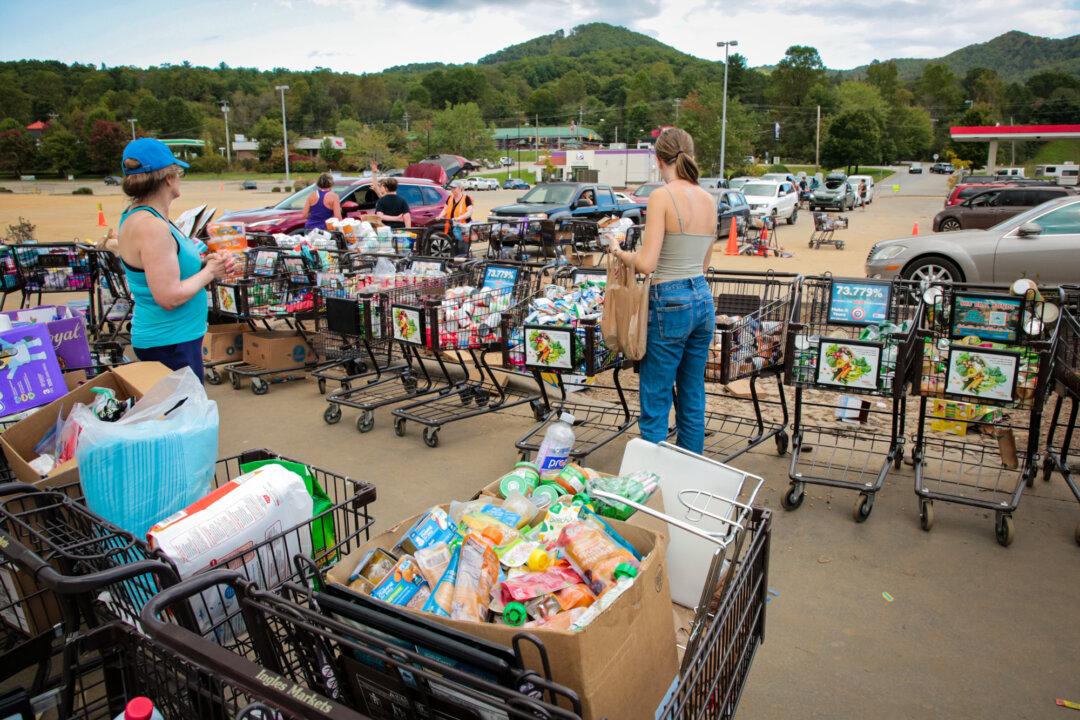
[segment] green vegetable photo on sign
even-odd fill
[[[525,360],[527,366],[568,370],[573,368],[573,362],[572,345],[575,332],[571,329],[556,329],[548,327],[527,326],[525,330],[526,341]]]
[[[821,338],[816,379],[818,384],[854,389],[876,390],[878,385],[881,351],[881,345],[842,339]]]

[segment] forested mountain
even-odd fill
[[[136,118],[136,131],[147,136],[201,138],[212,151],[197,163],[196,170],[220,170],[226,161],[212,153],[226,143],[221,101],[229,101],[229,131],[247,135],[259,143],[259,160],[243,160],[243,167],[273,170],[283,165],[280,100],[273,86],[289,84],[286,100],[290,136],[336,134],[347,136],[348,149],[344,155],[329,148],[317,159],[297,157],[302,173],[323,167],[360,168],[373,160],[392,166],[434,151],[495,156],[490,127],[531,124],[564,125],[576,120],[598,131],[606,141],[638,141],[659,125],[677,123],[692,131],[705,172],[717,172],[724,64],[694,57],[622,27],[594,23],[532,39],[464,65],[412,64],[362,76],[322,69],[302,72],[178,64],[146,68],[110,67],[32,60],[0,62],[0,172],[115,173],[121,147],[130,135],[129,118]],[[1068,122],[1080,117],[1080,73],[1076,72],[1077,38],[1051,40],[1011,32],[990,42],[965,48],[937,61],[887,61],[844,73],[826,70],[815,47],[793,46],[768,73],[749,68],[741,54],[730,57],[727,151],[729,173],[748,156],[779,156],[788,162],[813,162],[819,107],[822,163],[833,165],[925,158],[932,151],[975,157],[983,149],[971,144],[949,147],[948,126],[1000,122]],[[23,128],[34,120],[48,122],[48,130],[38,139]],[[1021,83],[1013,78],[1020,65],[1032,70]],[[1019,159],[1029,156],[1033,148],[1021,147]]]

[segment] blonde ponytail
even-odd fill
[[[668,128],[659,135],[654,147],[657,157],[675,168],[676,175],[681,179],[691,183],[696,184],[700,175],[699,169],[694,158],[694,145],[692,137],[686,131],[679,128]]]

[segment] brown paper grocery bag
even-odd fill
[[[639,280],[633,271],[620,260],[609,255],[603,312],[601,320],[601,330],[608,348],[617,350],[630,360],[640,360],[646,352],[648,324],[649,277]]]

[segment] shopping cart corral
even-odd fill
[[[423,437],[429,447],[437,447],[439,430],[447,424],[529,403],[533,404],[534,412],[540,417],[539,394],[519,390],[506,379],[499,380],[486,358],[489,353],[502,353],[507,337],[503,314],[536,293],[547,266],[509,261],[484,261],[466,267],[465,276],[454,279],[465,284],[448,286],[445,297],[413,306],[399,304],[391,306],[391,324],[394,337],[401,342],[429,347],[443,372],[447,372],[443,359],[444,355],[453,359],[463,370],[465,378],[452,384],[436,394],[393,409],[396,434],[405,435],[407,422],[412,421],[424,426]]]
[[[922,291],[924,324],[919,330],[914,367],[919,379],[912,391],[919,396],[919,417],[912,458],[915,470],[915,490],[920,502],[920,526],[928,532],[934,524],[934,501],[965,505],[995,512],[995,536],[1003,547],[1012,543],[1015,531],[1011,515],[1017,507],[1025,485],[1031,485],[1038,470],[1040,423],[1050,371],[1051,341],[1058,316],[1057,295],[1046,301],[1031,281],[1020,280],[1011,289],[1021,289],[1024,294],[1014,294],[1008,289],[959,283],[929,286]]]
[[[552,282],[531,298],[506,314],[507,333],[504,361],[506,367],[526,370],[532,373],[540,390],[544,418],[515,444],[523,461],[537,452],[548,427],[566,413],[574,417],[575,444],[569,455],[578,462],[624,433],[637,422],[637,411],[631,410],[619,374],[633,365],[606,347],[600,328],[598,315],[606,277],[605,270],[563,266],[553,273]],[[569,399],[590,388],[602,388],[616,391],[617,403]],[[610,386],[600,384],[596,378],[609,369],[612,373]],[[549,395],[548,383],[556,387],[560,397],[553,403]],[[581,313],[592,308],[592,317],[580,317]]]
[[[785,380],[795,388],[792,453],[789,474],[791,484],[781,499],[784,509],[793,510],[802,505],[806,483],[859,492],[852,512],[857,523],[868,519],[876,496],[892,467],[902,464],[906,404],[903,397],[908,383],[922,306],[917,286],[903,281],[886,281],[819,276],[800,279],[787,338]],[[888,427],[881,431],[870,424],[888,418]],[[817,419],[805,416],[810,410],[819,414]]]
[[[1060,289],[1061,304],[1060,315],[1053,343],[1053,362],[1052,380],[1056,395],[1047,433],[1046,452],[1043,468],[1043,480],[1050,481],[1055,472],[1061,475],[1074,497],[1080,502],[1080,482],[1074,475],[1074,466],[1080,453],[1080,435],[1077,431],[1080,412],[1080,286],[1065,286]],[[1074,535],[1076,542],[1080,545],[1080,522],[1077,522]],[[1066,403],[1068,404],[1067,418],[1063,417]]]
[[[703,454],[727,462],[771,439],[775,442],[777,453],[783,456],[787,451],[789,440],[786,430],[789,418],[787,401],[782,381],[787,327],[792,310],[799,276],[793,273],[724,271],[710,269],[706,275],[714,301],[717,327],[705,372],[708,399],[731,397],[713,389],[716,383],[724,387],[741,380],[748,380],[749,402],[753,414],[723,412],[707,409],[705,417],[706,436]],[[775,379],[777,399],[762,397],[758,382],[771,378]]]

